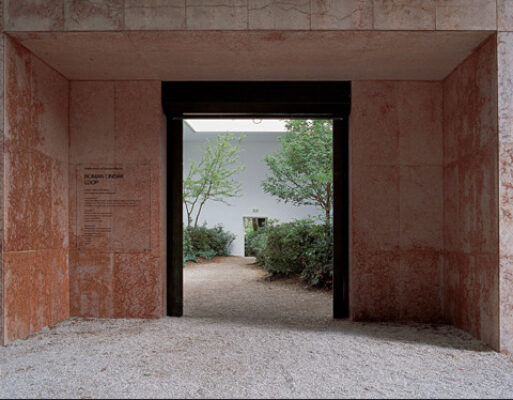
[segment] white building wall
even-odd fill
[[[280,146],[277,138],[283,133],[279,132],[254,132],[245,134],[246,136],[241,145],[242,151],[240,157],[241,164],[247,167],[239,176],[242,186],[242,197],[227,199],[231,206],[214,202],[207,202],[200,216],[200,224],[206,222],[208,227],[212,227],[217,224],[222,224],[226,230],[233,233],[236,237],[230,249],[230,255],[244,256],[244,236],[243,217],[265,217],[285,222],[300,218],[320,215],[318,207],[308,206],[296,207],[289,203],[278,202],[276,198],[264,193],[260,183],[270,173],[263,159],[265,155],[279,150]],[[184,169],[184,178],[187,174],[191,160],[199,161],[205,146],[205,141],[208,136],[213,143],[218,133],[197,133],[191,135],[190,129],[185,123],[184,130],[184,151],[183,155]],[[184,221],[186,221],[186,214],[184,209]]]

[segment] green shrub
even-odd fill
[[[301,277],[311,286],[331,288],[333,280],[333,229],[332,225],[315,225],[312,230],[312,239],[311,246],[307,249],[306,256],[307,260],[301,273]]]
[[[312,220],[295,220],[297,221],[279,224],[270,223],[265,227],[249,234],[246,242],[248,253],[256,256],[258,261],[262,263],[264,269],[272,275],[286,276],[293,275],[298,275],[311,286],[324,287],[331,287],[333,276],[333,235],[332,226],[324,224],[317,224]]]
[[[251,256],[256,257],[258,262],[264,262],[265,249],[266,245],[267,237],[267,232],[265,227],[261,227],[255,231],[250,231],[246,233],[245,238],[245,256]]]
[[[195,261],[199,258],[205,258],[210,259],[216,256],[228,255],[229,247],[235,238],[233,234],[225,231],[221,225],[218,225],[213,228],[208,228],[204,225],[199,227],[188,227],[184,229],[184,242],[183,246],[184,252],[184,262],[191,261]]]
[[[189,261],[195,260],[194,251],[194,249],[191,242],[191,238],[190,236],[189,229],[184,229],[183,232],[183,256],[184,264]]]

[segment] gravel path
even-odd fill
[[[188,266],[185,270],[185,317],[156,320],[69,320],[30,338],[0,349],[0,397],[56,397],[60,398],[135,397],[157,398],[172,397],[463,397],[479,398],[513,397],[513,363],[510,357],[496,353],[457,329],[444,326],[351,323],[331,320],[331,296],[325,292],[306,290],[295,281],[265,281],[261,270],[246,259],[227,257],[213,263]]]

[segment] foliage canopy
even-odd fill
[[[332,122],[328,120],[291,120],[286,123],[287,132],[279,138],[281,145],[281,150],[273,154],[266,155],[265,160],[272,173],[261,183],[264,191],[278,198],[282,201],[291,203],[295,205],[314,205],[323,209],[326,221],[330,220],[333,203],[333,145]]]
[[[189,171],[183,182],[183,199],[187,215],[187,227],[198,226],[199,218],[204,206],[207,201],[221,202],[230,205],[225,199],[240,196],[241,188],[241,183],[234,177],[238,174],[243,171],[245,167],[238,164],[240,151],[240,144],[244,136],[237,137],[232,134],[218,135],[213,145],[208,139],[206,142],[206,147],[201,159],[198,163],[192,161],[189,168]]]

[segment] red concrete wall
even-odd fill
[[[390,321],[409,320],[427,322],[436,322],[442,320],[440,279],[442,260],[443,175],[442,132],[442,87],[440,82],[390,81],[355,81],[352,86],[352,107],[350,123],[351,147],[351,243],[350,297],[352,318],[356,320],[371,320]]]
[[[71,83],[10,39],[6,42],[3,183],[3,265],[4,341],[22,337],[69,316],[158,318],[165,314],[165,122],[160,108],[160,81],[77,81]],[[351,315],[354,320],[409,320],[425,322],[449,321],[498,348],[498,301],[497,92],[495,38],[491,39],[455,70],[444,82],[388,81],[354,81],[350,127],[351,139]],[[129,197],[135,192],[142,205],[133,212],[114,211],[109,234],[92,243],[84,241],[83,168],[122,167],[132,176],[126,185],[115,189]]]
[[[3,284],[4,326],[3,339],[5,343],[18,338],[24,338],[46,326],[69,318],[68,241],[68,83],[66,79],[14,41],[5,38],[4,94],[5,102],[3,178],[4,187],[3,198]]]
[[[498,243],[497,134],[497,71],[496,38],[492,37],[452,72],[443,82],[444,99],[444,233],[443,308],[444,316],[449,322],[491,345],[495,349],[499,348],[498,323]]]
[[[163,221],[164,216],[165,170],[164,118],[161,109],[161,83],[157,81],[142,81],[90,82],[71,82],[70,99],[70,132],[71,140],[70,163],[70,271],[71,315],[89,317],[127,317],[156,318],[164,315],[164,295],[165,269],[163,241],[165,237]],[[116,189],[120,197],[128,198],[137,197],[142,203],[136,211],[113,209],[112,225],[109,233],[102,238],[89,243],[83,240],[83,211],[80,204],[81,174],[82,168],[116,166],[130,172],[131,177]]]

